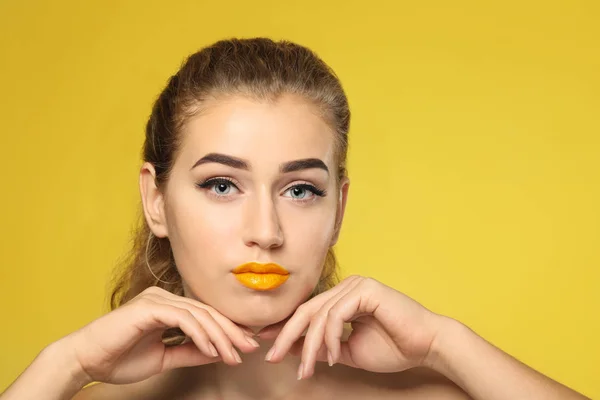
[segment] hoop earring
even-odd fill
[[[152,275],[156,280],[165,284],[169,284],[170,285],[178,283],[176,282],[168,282],[160,279],[152,270],[149,264],[148,251],[151,238],[154,236],[152,232],[150,232],[148,237],[145,254],[145,262],[148,269]]]

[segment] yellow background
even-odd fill
[[[551,377],[593,397],[600,397],[600,293],[600,121],[600,7],[597,1],[395,1],[215,1],[61,2],[0,0],[0,133],[1,168],[0,389],[5,388],[44,346],[106,312],[106,281],[118,257],[125,251],[138,200],[137,177],[144,125],[155,97],[186,55],[221,38],[259,36],[290,39],[313,48],[336,70],[346,88],[353,114],[349,165],[352,182],[347,217],[338,251],[344,272],[371,275],[409,295],[434,310],[461,320],[494,344]]]

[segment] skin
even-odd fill
[[[278,100],[276,104],[260,103],[241,97],[209,101],[200,116],[192,119],[184,129],[181,150],[175,162],[164,194],[153,183],[154,170],[151,164],[144,164],[141,174],[141,189],[146,217],[154,234],[159,237],[169,237],[176,263],[183,279],[185,296],[210,305],[236,323],[257,329],[280,321],[292,314],[296,308],[306,300],[318,282],[327,251],[337,240],[348,192],[349,183],[347,177],[337,190],[334,135],[330,128],[307,102],[297,97],[288,95]],[[230,271],[237,266],[250,261],[279,263],[291,273],[288,281],[281,287],[271,292],[256,292],[237,283]],[[224,165],[217,162],[206,162],[192,168],[199,159],[214,152],[244,160],[249,165],[247,170]],[[329,170],[311,168],[280,174],[280,164],[308,158],[322,160]],[[200,189],[196,185],[214,177],[231,179],[234,183],[223,186],[215,185]],[[309,184],[327,192],[324,197],[314,195],[310,190],[298,188],[295,195],[292,190],[297,184]]]
[[[185,128],[183,144],[166,189],[156,188],[152,165],[144,163],[140,175],[140,186],[146,219],[154,235],[169,238],[184,283],[185,297],[177,296],[153,286],[123,306],[47,347],[2,396],[2,400],[23,399],[221,399],[302,399],[306,398],[385,399],[579,399],[586,398],[508,356],[456,320],[432,312],[408,296],[372,278],[351,275],[334,288],[306,301],[319,278],[327,250],[337,242],[347,200],[349,182],[345,178],[338,187],[335,177],[334,135],[309,103],[289,94],[270,104],[237,97],[215,100]],[[251,261],[278,262],[291,272],[287,283],[272,292],[255,292],[241,285],[230,273],[236,266]],[[165,347],[159,338],[166,327],[180,327],[190,340],[181,346]],[[331,173],[315,167],[282,173],[282,165],[298,159],[320,160]],[[223,156],[195,165],[208,154],[224,154],[245,160],[246,169],[222,165]],[[213,177],[230,177],[237,186],[202,185],[195,186]],[[314,197],[297,186],[310,183],[328,194]],[[80,391],[83,386],[94,381],[106,382]]]

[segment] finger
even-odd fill
[[[349,291],[335,304],[329,309],[328,316],[325,325],[325,342],[330,352],[333,363],[338,359],[341,353],[340,346],[341,338],[344,333],[344,323],[352,320],[360,316],[373,314],[376,303],[366,300],[372,297],[366,292],[364,287],[358,285]]]
[[[253,351],[259,346],[257,342],[246,334],[243,329],[253,332],[248,328],[243,328],[237,325],[227,318],[215,310],[209,307],[205,307],[200,303],[193,300],[178,296],[173,295],[173,297],[167,298],[163,298],[161,300],[169,303],[189,310],[191,313],[200,317],[206,315],[207,312],[213,320],[223,331],[233,344],[245,352]]]
[[[194,343],[200,351],[208,357],[216,357],[210,342],[209,336],[203,327],[189,311],[166,304],[154,303],[145,307],[147,314],[147,318],[142,324],[141,330],[148,332],[157,328],[179,327]]]
[[[155,301],[185,310],[191,314],[201,325],[206,332],[210,340],[216,348],[226,364],[231,365],[236,365],[242,362],[229,337],[220,325],[214,319],[208,311],[202,308],[196,307],[188,303],[169,299],[162,297],[155,297]],[[244,339],[238,341],[241,346],[247,350],[251,349],[253,350],[257,349]],[[241,334],[245,339],[245,334]]]
[[[180,345],[166,348],[161,372],[162,372],[172,369],[184,367],[189,367],[213,363],[218,361],[222,361],[222,357],[208,357],[200,351],[194,343],[187,343]]]
[[[250,328],[236,324],[211,307],[195,300],[173,294],[169,292],[165,291],[165,294],[163,294],[156,296],[175,303],[180,307],[190,310],[206,310],[212,317],[222,328],[233,344],[245,352],[250,352],[255,350],[260,345],[251,337],[255,335]]]
[[[325,342],[325,336],[326,324],[328,323],[330,310],[338,303],[349,293],[362,282],[362,278],[354,280],[335,296],[329,299],[311,319],[309,328],[306,334],[301,361],[301,366],[299,369],[299,376],[309,378],[314,372],[314,365],[316,361],[316,354]],[[341,337],[341,333],[336,344],[336,351]],[[343,333],[343,321],[339,327]],[[328,362],[333,365],[333,358]]]
[[[347,342],[341,341],[340,354],[338,358],[337,363],[346,365],[354,368],[358,368],[352,360],[349,346]],[[303,351],[305,337],[302,337],[294,343],[290,349],[289,353],[300,357]],[[328,350],[327,346],[323,344],[317,353],[316,357],[316,361],[323,362],[328,362],[327,354]]]
[[[295,313],[284,325],[271,348],[267,353],[266,360],[272,362],[277,362],[281,361],[291,346],[304,332],[310,324],[310,319],[315,312],[330,298],[334,296],[343,290],[353,282],[362,278],[358,276],[350,276],[331,289],[316,296],[312,299],[298,307]],[[262,337],[261,332],[257,333]]]
[[[352,359],[350,346],[348,342],[341,342],[340,347],[340,351],[337,359],[336,362],[355,368],[359,368],[354,362]]]
[[[234,323],[225,317],[213,308],[199,301],[187,297],[174,294],[164,289],[155,286],[151,286],[133,299],[137,299],[147,297],[161,297],[173,300],[185,302],[193,306],[205,309],[210,312],[213,317],[220,322],[228,322],[234,326],[236,326],[249,336],[253,338],[254,332],[249,327],[239,324]]]
[[[289,353],[299,357],[303,356],[302,355],[305,342],[305,337],[301,337],[301,338],[294,342],[289,351]],[[327,348],[324,342],[319,349],[316,355],[316,361],[327,362]]]
[[[248,352],[256,350],[260,345],[253,339],[254,333],[250,328],[235,323],[214,309],[214,311],[209,309],[208,311],[213,318],[217,321],[220,326],[222,326],[225,332],[233,343],[244,352]]]
[[[279,334],[285,325],[289,320],[291,316],[277,323],[268,326],[260,330],[256,335],[258,338],[265,340],[271,340],[276,338]]]
[[[272,326],[264,329],[258,332],[257,336],[263,339],[270,339],[276,336],[275,341],[267,353],[265,360],[271,362],[277,362],[281,361],[294,341],[301,337],[309,323],[311,312],[310,310],[314,308],[315,310],[331,296],[340,291],[351,281],[356,278],[353,276],[346,279],[331,289],[322,293],[303,304],[299,306],[291,317]]]

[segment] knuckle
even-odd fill
[[[340,319],[341,317],[341,309],[335,306],[329,310],[328,313],[328,319]]]
[[[186,309],[175,308],[173,311],[177,313],[179,319],[183,321],[192,322],[197,321],[194,317],[192,313]]]
[[[297,307],[295,314],[302,314],[306,312],[308,307],[307,308],[307,303],[304,303]]]
[[[317,314],[310,317],[310,322],[311,324],[315,324],[320,318],[321,317]]]
[[[140,293],[143,295],[159,294],[160,293],[162,289],[161,289],[156,286],[150,286]]]
[[[217,312],[216,309],[215,309],[212,307],[203,303],[198,302],[197,307],[202,309],[210,313],[215,312]]]
[[[188,318],[193,318],[193,314],[188,310],[184,308],[177,308],[177,312],[183,317]]]
[[[317,313],[313,315],[312,315],[310,319],[311,323],[316,323],[320,321],[325,320],[328,318],[329,314],[329,310],[328,309],[326,310],[322,310]]]
[[[361,283],[366,286],[371,288],[376,286],[380,283],[377,280],[371,277],[365,277],[367,278],[363,278],[363,280]]]
[[[198,313],[198,315],[204,318],[210,317],[211,316],[210,312],[205,309],[202,308],[198,308],[196,312]]]
[[[153,301],[148,297],[144,296],[140,296],[134,302],[137,307],[146,308],[150,307],[156,303]]]

